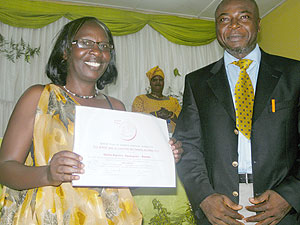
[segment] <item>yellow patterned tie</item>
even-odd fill
[[[252,83],[249,76],[246,71],[252,62],[252,60],[246,59],[242,59],[238,61],[235,61],[231,64],[234,64],[240,67],[240,71],[239,76],[237,83],[235,87],[234,95],[235,95],[236,117],[236,126],[240,132],[242,132],[247,139],[250,139],[251,135],[252,119],[253,112],[254,94]]]

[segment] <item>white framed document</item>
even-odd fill
[[[85,173],[80,175],[80,179],[72,182],[73,186],[129,187],[176,187],[175,161],[169,143],[169,139],[166,121],[162,119],[146,114],[82,106],[76,106],[74,136],[74,144],[73,151],[83,157],[83,162],[85,166]]]

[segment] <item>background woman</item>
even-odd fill
[[[145,94],[137,96],[134,100],[132,107],[132,112],[142,112],[151,114],[155,116],[167,120],[170,124],[172,128],[168,132],[173,133],[176,124],[177,118],[180,112],[181,108],[179,103],[177,99],[170,96],[163,96],[164,80],[165,74],[159,66],[155,66],[146,73],[150,83],[151,91],[149,94]]]

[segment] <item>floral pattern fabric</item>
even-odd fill
[[[11,225],[35,225],[39,224],[48,225],[107,225],[140,225],[142,219],[139,211],[128,188],[74,188],[71,183],[64,183],[57,187],[49,186],[26,190],[19,191],[4,187],[0,202],[1,210],[0,224]],[[26,166],[45,166],[55,153],[64,150],[72,151],[73,145],[75,104],[79,104],[63,90],[54,84],[47,84],[40,98],[36,113],[33,138],[33,146],[25,162]]]

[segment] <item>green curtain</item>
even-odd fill
[[[62,17],[72,20],[84,16],[93,16],[104,22],[110,29],[115,36],[126,35],[134,33],[139,31],[147,24],[157,31],[170,41],[177,44],[193,46],[205,45],[213,41],[216,37],[215,32],[214,23],[215,22],[192,18],[186,18],[175,16],[166,15],[148,14],[116,9],[91,6],[76,5],[65,3],[61,3],[45,1],[25,0],[0,0],[0,21],[11,26],[27,28],[41,28],[49,24],[54,22]]]

